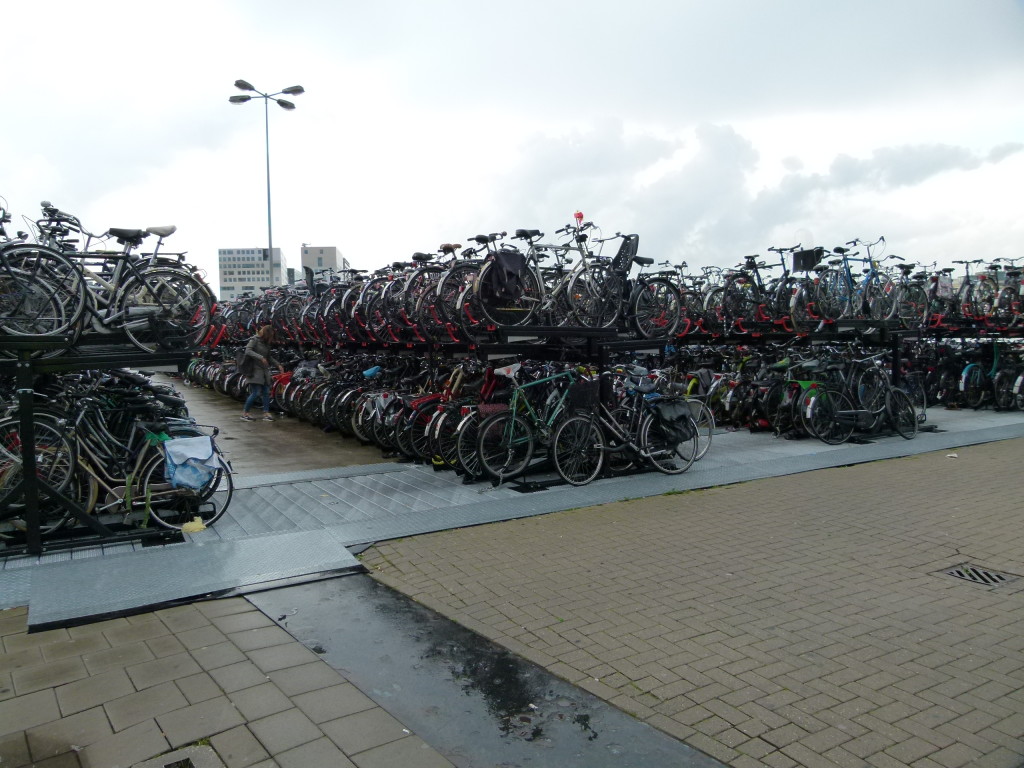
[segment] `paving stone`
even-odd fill
[[[251,603],[240,597],[199,602],[194,604],[195,608],[208,618],[228,615],[256,610]]]
[[[268,677],[287,695],[292,696],[325,687],[345,682],[345,678],[338,672],[322,661],[271,671]]]
[[[62,714],[65,716],[94,707],[133,693],[135,689],[127,674],[120,668],[108,672],[86,678],[57,687],[55,690]]]
[[[269,757],[267,752],[245,725],[236,727],[210,737],[211,744],[223,760],[227,768],[246,768]]]
[[[96,707],[71,716],[30,729],[26,732],[29,748],[34,760],[38,761],[69,752],[78,752],[84,747],[112,735],[112,730],[102,707]]]
[[[10,635],[3,637],[3,647],[6,653],[14,652],[28,648],[35,648],[55,642],[66,641],[72,638],[66,629],[55,629],[36,633]]]
[[[9,609],[5,610],[0,610],[0,638],[10,635],[23,634],[27,632],[27,610],[21,609]]]
[[[251,686],[263,684],[272,678],[247,660],[242,662],[212,669],[208,672],[212,678],[225,693],[231,693]]]
[[[68,752],[63,754],[40,761],[31,763],[32,768],[81,768],[82,764],[79,757],[78,753],[72,752]]]
[[[77,657],[73,657],[26,668],[17,669],[12,672],[12,680],[16,692],[19,696],[36,691],[55,687],[87,677],[88,673],[81,659]]]
[[[21,731],[56,720],[61,716],[56,697],[52,689],[46,689],[33,693],[19,696],[0,702],[0,736],[4,736]]]
[[[168,751],[170,746],[155,721],[149,720],[100,740],[86,747],[79,755],[83,768],[130,768],[141,761],[149,759]]]
[[[317,660],[317,656],[296,641],[281,645],[277,645],[248,651],[246,654],[251,661],[263,671],[268,673],[278,670],[310,663]]]
[[[295,695],[291,699],[314,723],[321,723],[375,707],[375,702],[366,696],[353,685],[346,683]]]
[[[126,671],[137,689],[141,690],[148,687],[173,680],[180,677],[186,677],[203,671],[196,662],[189,654],[185,653],[146,662],[128,667]]]
[[[243,613],[232,614],[225,616],[214,617],[209,620],[222,632],[226,634],[264,627],[275,626],[274,622],[268,617],[258,610]]]
[[[275,625],[252,628],[230,634],[228,637],[240,650],[247,651],[296,642],[294,638],[286,631]]]
[[[185,647],[179,639],[173,635],[166,635],[146,640],[146,645],[152,652],[155,658],[160,658],[180,654],[186,651]]]
[[[190,650],[204,648],[217,645],[225,642],[229,639],[215,626],[209,623],[208,625],[176,633],[176,636],[184,646]]]
[[[43,661],[42,653],[39,647],[31,647],[16,651],[0,654],[0,673],[8,673],[13,670],[40,665]]]
[[[104,707],[115,732],[120,731],[142,722],[173,711],[187,707],[189,703],[174,682],[166,682],[110,701]]]
[[[227,730],[243,723],[244,719],[226,697],[219,697],[161,715],[156,718],[171,746],[178,747]]]
[[[161,622],[157,620],[151,620],[132,624],[133,617],[129,617],[129,625],[115,627],[102,632],[111,646],[125,645],[144,641],[170,634],[170,630]]]
[[[315,725],[296,707],[247,724],[249,728],[271,755],[276,755],[305,743],[314,741],[322,736],[323,732]]]
[[[292,701],[286,696],[271,681],[259,685],[228,694],[228,697],[236,707],[243,717],[250,721],[255,720],[292,708]]]
[[[401,723],[382,709],[375,708],[322,723],[320,726],[324,733],[347,754],[351,756],[380,745],[406,737],[408,732]]]
[[[31,761],[25,731],[20,731],[0,737],[0,757],[4,761],[0,763],[7,768],[21,768],[29,765]]]
[[[245,661],[248,657],[230,641],[226,641],[214,645],[196,648],[191,651],[193,657],[205,670],[211,670]]]
[[[168,629],[174,633],[179,633],[211,624],[210,619],[201,612],[195,604],[179,606],[157,611],[156,614]]]
[[[355,768],[354,764],[326,737],[321,738],[276,755],[275,759],[280,768],[320,768],[324,766],[332,766],[332,768]]]
[[[176,679],[175,683],[191,705],[222,695],[223,691],[208,673],[201,673],[182,678]]]
[[[72,638],[84,637],[91,634],[100,633],[113,628],[126,626],[130,625],[126,618],[119,617],[113,619],[98,621],[68,628],[68,632]]]
[[[83,654],[82,659],[91,674],[99,674],[114,668],[123,668],[157,658],[145,643],[140,642],[116,647],[110,649]]]
[[[89,653],[109,648],[109,644],[101,634],[97,634],[51,643],[40,647],[44,659],[48,661],[74,656],[79,656]]]

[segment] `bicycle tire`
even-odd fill
[[[839,390],[818,388],[806,404],[807,411],[806,420],[813,435],[823,442],[830,445],[839,445],[849,440],[856,427],[855,409],[851,400]]]
[[[609,328],[615,325],[621,313],[624,284],[623,279],[606,265],[599,262],[587,264],[587,269],[575,273],[570,280],[568,286],[568,302],[573,315],[581,326],[589,328]]]
[[[118,311],[121,315],[120,326],[134,345],[146,352],[189,349],[198,345],[210,327],[214,300],[211,292],[202,280],[186,272],[172,269],[157,268],[146,270],[131,278],[119,289],[115,298]]]
[[[543,296],[538,277],[532,269],[526,268],[519,275],[521,283],[519,295],[514,298],[504,298],[497,295],[488,272],[495,268],[495,261],[489,261],[480,270],[477,276],[473,292],[479,303],[479,307],[488,323],[497,327],[516,327],[530,323],[540,306]]]
[[[979,365],[975,364],[965,373],[962,380],[964,404],[973,409],[979,409],[984,402],[989,391],[989,386],[988,378]]]
[[[695,461],[698,450],[697,430],[693,428],[691,437],[677,443],[667,440],[659,434],[654,416],[648,412],[641,422],[639,432],[639,442],[641,454],[652,467],[663,474],[677,475],[687,471]]]
[[[637,332],[643,337],[649,339],[666,339],[674,336],[680,324],[682,303],[678,289],[670,281],[658,278],[648,280],[633,293],[630,303],[630,314]]]
[[[227,510],[233,495],[233,483],[230,470],[218,454],[220,466],[209,481],[201,489],[173,488],[164,476],[165,462],[163,455],[155,454],[146,463],[133,485],[138,490],[132,494],[133,511],[142,513],[162,527],[180,530],[182,526],[197,517],[208,527],[217,522]]]
[[[907,393],[900,389],[894,388],[888,394],[886,404],[886,412],[889,423],[897,434],[907,440],[915,438],[919,429],[919,423],[917,413],[912,401]]]
[[[566,482],[575,486],[581,486],[590,483],[600,475],[604,462],[601,429],[592,416],[579,414],[563,420],[555,430],[549,452],[552,457],[556,472]]]
[[[477,439],[477,446],[481,467],[485,475],[499,482],[514,478],[523,473],[532,459],[535,447],[535,438],[532,427],[521,417],[510,412],[504,412],[489,416],[480,424]]]
[[[470,479],[480,477],[483,471],[480,462],[479,453],[477,447],[477,440],[479,432],[479,426],[482,420],[480,414],[474,411],[461,419],[457,427],[456,450],[458,467],[455,467]]]
[[[701,460],[710,450],[716,425],[716,420],[714,414],[708,405],[700,400],[692,399],[688,401],[698,435],[698,449],[695,461]]]

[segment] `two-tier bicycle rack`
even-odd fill
[[[15,375],[21,443],[22,475],[19,483],[24,495],[24,510],[17,515],[25,520],[26,526],[24,543],[7,543],[0,551],[5,556],[25,553],[40,554],[44,549],[53,550],[145,539],[164,539],[178,536],[178,532],[169,530],[111,527],[90,514],[78,503],[51,486],[36,474],[34,379],[40,374],[86,370],[100,370],[126,367],[183,366],[192,355],[193,350],[147,353],[123,343],[111,343],[110,339],[125,340],[116,336],[103,336],[103,346],[72,346],[73,337],[47,336],[0,336],[0,351],[16,354],[16,359],[0,359],[0,375]],[[59,537],[43,542],[41,534],[41,517],[39,505],[42,496],[56,501],[76,518],[78,525],[69,537]],[[51,357],[35,356],[40,352],[52,352],[64,349],[62,354]]]

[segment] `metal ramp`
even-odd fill
[[[416,464],[379,464],[236,479],[236,494],[227,514],[213,527],[181,544],[143,548],[128,544],[7,558],[0,569],[0,608],[28,604],[31,629],[77,623],[207,596],[237,593],[362,570],[347,548],[357,551],[377,541],[543,514],[599,504],[902,456],[1024,436],[1024,414],[937,411],[942,430],[922,433],[912,442],[894,436],[863,445],[826,446],[815,440],[780,440],[769,434],[717,433],[710,454],[681,476],[668,476],[653,472],[603,480],[578,488],[552,483],[553,474],[531,477],[529,486],[511,482],[495,488],[488,483],[464,485],[452,474]]]

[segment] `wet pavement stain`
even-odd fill
[[[560,768],[649,767],[711,768],[723,765],[506,650],[362,574],[249,595],[248,599],[459,768],[532,768],[556,765]]]

